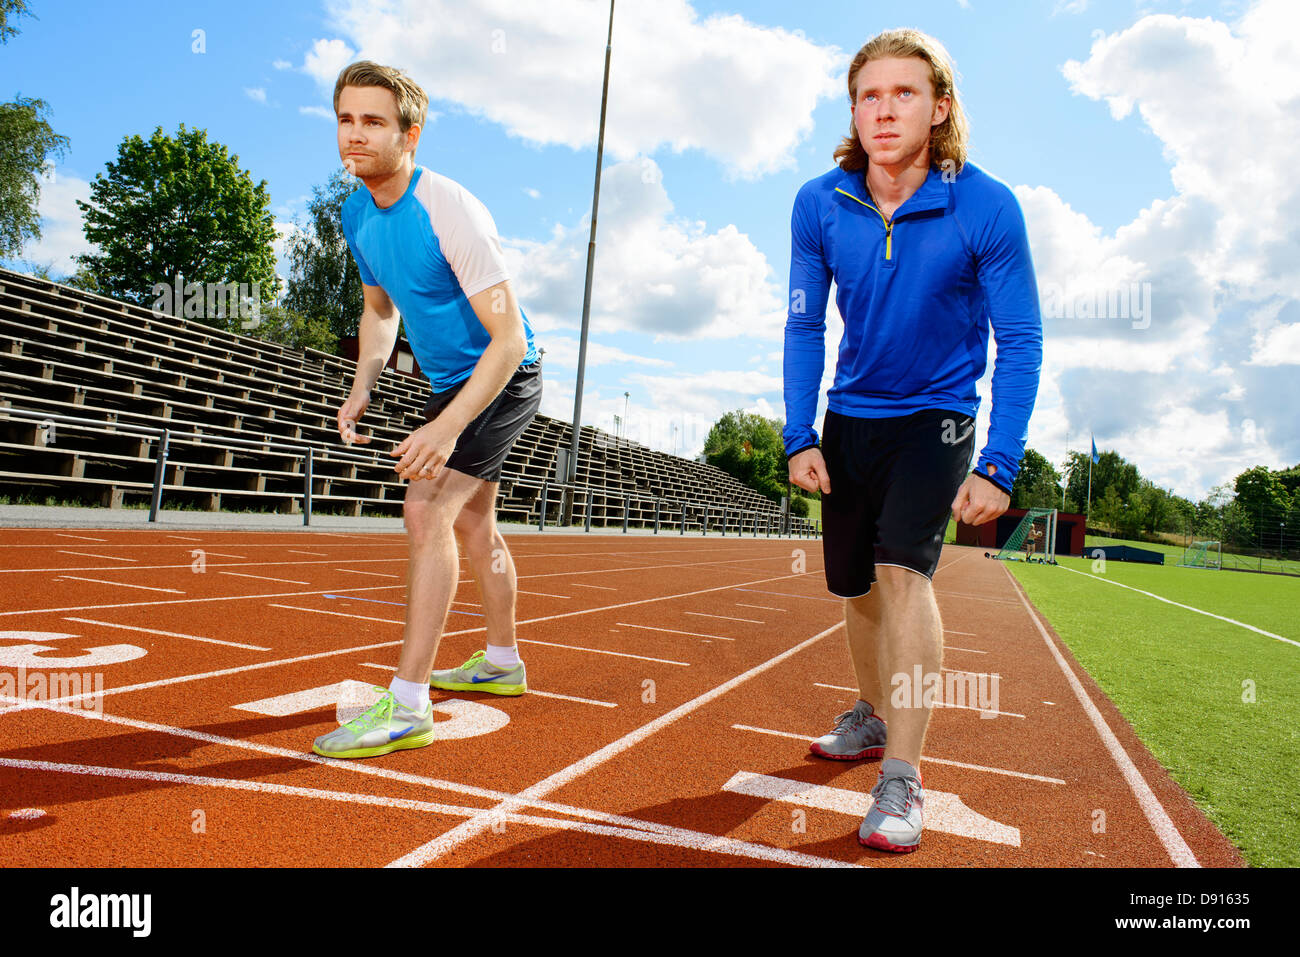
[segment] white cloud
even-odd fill
[[[273,68],[277,70],[288,70],[292,68],[291,62],[283,59],[277,59],[272,62]]]
[[[77,265],[72,257],[77,254],[98,252],[97,248],[87,241],[84,234],[82,213],[74,201],[89,202],[91,197],[91,183],[67,172],[56,172],[47,168],[47,173],[42,177],[38,210],[41,220],[41,238],[26,245],[20,258],[42,266],[50,265],[52,275],[59,278],[74,273]]]
[[[251,99],[262,104],[266,104],[266,92],[264,88],[244,88],[244,93]]]
[[[1096,36],[1087,61],[1067,61],[1062,70],[1075,92],[1107,103],[1117,120],[1135,111],[1163,144],[1175,189],[1109,236],[1046,187],[1017,187],[1029,230],[1041,292],[1096,303],[1134,283],[1149,283],[1152,306],[1149,326],[1118,318],[1071,319],[1044,317],[1044,366],[1029,443],[1059,462],[1068,428],[1074,449],[1086,444],[1088,431],[1139,465],[1145,475],[1192,498],[1256,463],[1277,468],[1300,460],[1300,436],[1289,413],[1300,403],[1300,383],[1292,368],[1300,359],[1300,196],[1288,151],[1300,137],[1296,90],[1300,88],[1300,50],[1295,41],[1293,7],[1284,0],[1257,3],[1237,24],[1160,15],[1146,16],[1124,31]],[[1123,158],[1100,158],[1099,176],[1122,175]]]
[[[334,111],[330,108],[319,106],[300,106],[298,111],[302,114],[319,117],[332,123],[336,121],[337,117]]]
[[[784,325],[784,301],[765,256],[731,224],[710,232],[707,224],[675,218],[657,165],[648,158],[611,165],[603,170],[596,268],[593,279],[591,330],[606,333],[635,330],[669,340],[734,337],[779,339]],[[539,331],[575,328],[581,316],[589,227],[580,222],[570,227],[556,226],[549,242],[503,240],[522,301]]]
[[[589,339],[587,345],[586,370],[604,365],[626,364],[668,368],[674,364],[670,361],[658,358],[635,355],[617,347]],[[549,334],[544,336],[535,336],[536,345],[545,350],[544,364],[550,372],[558,368],[576,371],[580,339]]]
[[[748,178],[795,166],[794,150],[812,132],[812,112],[821,99],[841,95],[848,58],[836,48],[819,47],[798,33],[751,24],[739,15],[713,15],[702,21],[687,0],[660,0],[651,4],[624,4],[615,13],[605,147],[614,160],[652,154],[659,148],[702,150],[716,157],[731,175]],[[508,3],[497,0],[392,0],[380,8],[367,0],[341,0],[330,7],[333,26],[361,49],[358,56],[403,65],[432,98],[457,103],[533,144],[560,144],[576,149],[595,144],[608,18],[586,0],[549,0],[544,4]],[[343,40],[317,40],[303,66],[330,92],[340,70],[353,56]],[[502,90],[527,90],[528,96],[502,95]],[[761,91],[761,108],[754,108],[756,91]]]
[[[317,39],[304,58],[303,71],[317,80],[323,91],[327,93],[332,101],[334,86],[342,69],[354,60],[362,58],[344,41],[337,39],[331,40]]]

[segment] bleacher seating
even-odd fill
[[[146,309],[18,273],[0,269],[0,493],[38,493],[112,507],[151,498],[158,440],[131,426],[170,429],[163,498],[164,507],[268,509],[297,514],[302,508],[306,457],[282,446],[311,447],[313,510],[399,517],[406,484],[396,476],[386,452],[423,423],[421,412],[430,390],[427,380],[385,368],[359,429],[374,441],[345,449],[335,419],[352,381],[355,363],[317,350],[297,350],[181,318],[156,316]],[[724,508],[729,512],[727,531],[776,529],[779,507],[715,467],[659,452],[590,427],[582,428],[576,488],[561,494],[554,481],[557,452],[571,443],[571,424],[539,414],[506,459],[497,507],[500,520],[537,523],[546,485],[547,521],[591,522],[596,527],[628,524],[678,526],[720,528]],[[5,409],[88,419],[94,424],[80,426],[54,421],[52,430],[33,420],[9,416]],[[808,523],[796,518],[796,531],[807,531]],[[358,461],[358,451],[374,461]]]

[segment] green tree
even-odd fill
[[[286,307],[273,305],[261,307],[259,322],[249,329],[241,330],[244,334],[300,350],[310,348],[329,353],[335,353],[338,340],[324,320],[308,318]]]
[[[1104,494],[1099,498],[1094,498],[1089,516],[1090,524],[1118,531],[1124,509],[1124,503],[1114,488],[1110,487],[1106,489]]]
[[[266,180],[256,186],[223,144],[210,143],[204,130],[187,130],[182,123],[174,139],[157,128],[149,141],[133,135],[120,143],[117,163],[107,163],[107,176],[98,173],[91,187],[92,203],[77,202],[84,214],[86,238],[102,252],[76,257],[102,294],[149,307],[158,300],[154,284],[172,285],[179,275],[186,282],[258,285],[263,299],[274,300],[280,291],[273,248],[275,233]],[[239,331],[239,322],[206,316],[203,321]],[[173,301],[172,314],[180,314],[179,303]]]
[[[15,18],[19,16],[30,16],[37,19],[27,10],[25,0],[0,0],[0,44],[7,43],[8,39],[18,33],[17,29],[9,23],[9,14],[15,14]]]
[[[39,204],[42,174],[52,155],[63,156],[69,144],[68,138],[54,133],[45,117],[49,107],[43,100],[19,97],[14,102],[0,104],[0,257],[16,257],[27,241],[41,238]]]
[[[1027,447],[1020,463],[1020,468],[1012,487],[1010,503],[1011,508],[1059,507],[1061,500],[1061,477],[1045,457],[1031,448]]]
[[[773,501],[780,501],[785,491],[788,469],[781,435],[782,424],[779,420],[767,419],[755,413],[736,411],[724,414],[712,427],[704,445],[707,461]]]
[[[309,223],[296,223],[297,228],[287,241],[290,274],[283,306],[311,320],[324,322],[336,338],[357,335],[363,304],[363,293],[360,275],[342,231],[341,210],[344,203],[360,186],[360,182],[339,169],[324,186],[313,187],[313,197],[308,206]],[[399,326],[399,336],[405,331]]]
[[[0,104],[0,257],[16,257],[29,239],[40,239],[39,203],[41,176],[52,154],[63,156],[69,144],[68,138],[54,133],[45,117],[49,106],[43,100],[18,96],[15,102]],[[19,32],[9,17],[32,16],[24,0],[0,0],[0,45]]]
[[[1142,479],[1138,488],[1130,497],[1128,503],[1134,529],[1150,533],[1164,528],[1172,513],[1170,493],[1146,479]]]
[[[1186,498],[1172,493],[1169,500],[1169,516],[1161,530],[1186,535],[1194,525],[1197,508],[1195,504]]]
[[[1139,486],[1140,476],[1136,466],[1127,462],[1114,451],[1099,452],[1099,461],[1091,466],[1092,483],[1091,488],[1093,504],[1105,497],[1106,490],[1113,487],[1120,502],[1126,502]],[[1067,491],[1068,496],[1082,508],[1087,508],[1090,452],[1070,452],[1069,480]]]
[[[1300,463],[1290,468],[1273,472],[1274,476],[1284,489],[1289,497],[1291,509],[1300,509]]]

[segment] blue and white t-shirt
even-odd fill
[[[460,184],[417,164],[405,194],[389,208],[379,209],[367,188],[356,191],[341,207],[342,228],[365,285],[381,287],[400,311],[414,356],[436,392],[442,392],[469,378],[491,338],[467,298],[510,278],[494,221],[485,206]],[[531,325],[520,307],[528,350],[521,365],[533,364],[538,358]]]

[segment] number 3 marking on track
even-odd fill
[[[148,652],[140,647],[128,644],[121,644],[95,647],[79,654],[65,655],[47,655],[43,654],[59,649],[42,643],[80,637],[76,634],[29,631],[0,631],[0,641],[20,641],[28,643],[8,646],[0,645],[0,667],[35,669],[64,668],[93,668],[130,661],[145,656]]]

